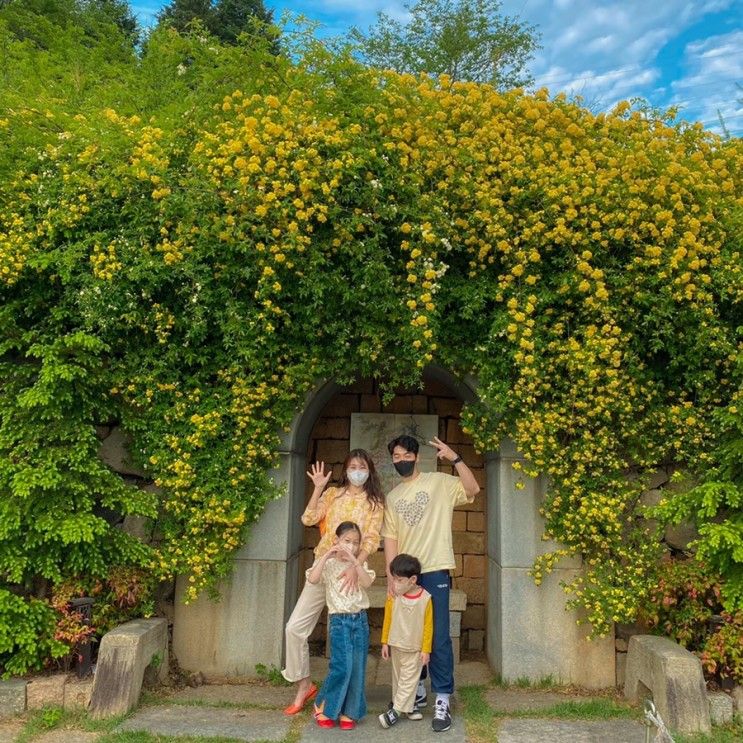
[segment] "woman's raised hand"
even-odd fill
[[[332,474],[332,469],[325,473],[325,467],[324,462],[316,462],[306,474],[311,480],[316,488],[324,488],[327,484]]]

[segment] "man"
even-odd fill
[[[419,443],[414,437],[403,435],[392,440],[388,445],[394,467],[403,480],[387,495],[382,531],[387,568],[388,592],[392,595],[390,563],[398,553],[412,554],[421,562],[422,568],[419,583],[432,597],[434,626],[433,643],[429,666],[432,690],[436,695],[432,729],[438,733],[451,728],[450,696],[454,689],[453,672],[454,661],[451,638],[449,632],[449,612],[450,570],[455,567],[452,540],[452,515],[455,506],[472,502],[480,489],[472,472],[452,449],[436,437],[429,443],[437,449],[437,458],[450,461],[456,469],[458,477],[438,472],[421,473],[418,461]],[[426,706],[425,688],[421,680],[416,698],[418,706]]]

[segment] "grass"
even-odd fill
[[[674,735],[674,739],[675,743],[739,743],[743,738],[743,720],[739,719],[737,722],[719,727],[714,727],[710,736],[699,734],[690,736]]]

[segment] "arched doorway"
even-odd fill
[[[497,452],[487,452],[478,459],[482,472],[480,503],[472,518],[473,530],[460,529],[471,546],[462,549],[462,575],[454,575],[473,597],[461,628],[466,632],[465,649],[481,644],[495,673],[506,680],[546,678],[598,688],[615,684],[614,636],[588,642],[586,626],[577,626],[575,612],[565,610],[565,597],[559,582],[572,579],[580,568],[579,559],[559,566],[537,587],[528,573],[535,556],[551,547],[540,539],[543,531],[539,509],[545,486],[544,479],[526,480],[517,488],[519,477],[512,464],[522,458],[511,442],[505,441]],[[282,441],[279,465],[271,477],[286,489],[286,496],[269,504],[259,522],[252,529],[247,544],[235,554],[233,575],[221,586],[221,601],[211,602],[205,596],[188,606],[182,605],[184,579],[177,580],[173,649],[182,667],[214,675],[253,676],[257,662],[281,667],[283,652],[283,626],[295,603],[310,544],[299,519],[306,503],[308,462],[317,456],[315,426],[335,397],[342,403],[337,418],[350,417],[356,408],[361,413],[375,391],[346,391],[333,382],[325,382],[310,393]],[[447,409],[447,425],[462,404],[475,398],[475,381],[462,381],[437,366],[425,371],[426,383],[448,390],[439,400],[454,400],[454,407],[425,408],[432,414]],[[436,398],[435,388],[431,395],[407,394],[411,405],[429,406],[428,397]],[[346,455],[350,443],[339,436],[336,456]],[[465,575],[464,556],[476,558],[469,562],[480,575]],[[457,524],[470,524],[468,513]]]

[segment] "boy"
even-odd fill
[[[429,661],[433,634],[432,604],[430,594],[417,584],[421,571],[421,563],[414,557],[404,553],[396,556],[389,565],[389,576],[395,596],[387,595],[382,633],[382,659],[392,659],[392,686],[393,700],[389,709],[378,718],[383,728],[388,728],[397,723],[402,713],[406,713],[410,720],[421,720],[422,715],[415,705],[416,691],[422,668]]]

